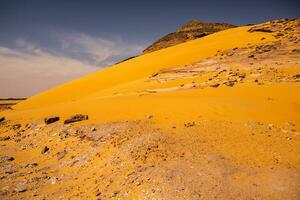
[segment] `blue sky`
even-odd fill
[[[88,0],[58,0],[0,0],[0,98],[30,96],[44,90],[73,79],[95,71],[128,57],[138,54],[148,45],[160,37],[175,30],[189,20],[196,19],[206,22],[225,22],[240,25],[251,23],[257,23],[273,19],[291,17],[299,17],[300,2],[291,0],[241,1],[234,0],[220,1],[213,0],[205,1],[187,0],[183,1],[169,0],[152,1],[134,0],[128,1],[122,0],[100,0],[96,1]]]

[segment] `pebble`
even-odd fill
[[[44,154],[50,150],[50,148],[46,146],[42,149],[41,153]]]

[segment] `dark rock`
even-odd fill
[[[297,74],[292,77],[297,79],[300,78],[300,74]]]
[[[44,119],[44,121],[46,124],[50,124],[56,122],[57,120],[58,122],[60,118],[57,116],[50,116],[52,117],[48,117]]]
[[[217,87],[221,84],[217,83],[214,83],[209,86],[211,87]]]
[[[15,160],[14,157],[8,156],[0,156],[0,160],[3,161],[14,161]]]
[[[10,136],[2,136],[4,137],[0,137],[0,141],[3,141],[10,140]]]
[[[46,146],[42,149],[41,153],[44,154],[50,150],[50,148]]]
[[[223,83],[227,86],[231,86],[230,87],[234,86],[234,85],[236,81],[237,80],[229,80]]]
[[[249,53],[248,58],[254,58],[254,54],[250,54]]]
[[[292,52],[296,53],[300,53],[300,49],[293,49]]]
[[[153,115],[149,114],[147,116],[148,120],[149,119],[153,118]]]
[[[4,121],[5,119],[5,117],[4,116],[0,116],[0,122]]]
[[[119,191],[114,191],[111,196],[111,197],[115,197],[121,192]]]
[[[184,127],[188,128],[196,125],[195,122],[189,122],[185,124],[184,123]]]
[[[64,124],[67,124],[77,122],[79,121],[88,120],[88,115],[79,114],[75,114],[77,115],[74,115],[64,121]]]
[[[151,75],[151,77],[155,77],[159,75],[159,73],[155,73]]]
[[[20,129],[22,125],[20,124],[14,124],[13,126],[12,124],[12,129],[15,130],[19,129],[19,127]]]
[[[245,78],[246,76],[246,74],[244,73],[238,73],[238,77],[241,78]]]

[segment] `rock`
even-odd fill
[[[0,141],[3,141],[10,140],[10,136],[2,136],[4,137],[0,137]]]
[[[297,74],[292,77],[295,79],[300,79],[300,74]]]
[[[77,122],[79,121],[88,120],[88,115],[79,114],[75,114],[77,115],[74,115],[64,121],[64,124],[67,124]]]
[[[30,163],[32,164],[28,164],[24,167],[28,168],[32,168],[38,166],[38,164],[36,163]]]
[[[14,124],[13,126],[12,124],[12,129],[15,130],[19,129],[20,127],[21,129],[21,124]]]
[[[92,127],[91,131],[95,131],[98,130],[94,127]]]
[[[5,119],[5,117],[4,116],[0,116],[0,122],[4,121]]]
[[[159,75],[159,73],[155,73],[151,75],[151,77],[155,77]]]
[[[56,184],[58,180],[58,178],[56,177],[51,177],[49,180],[52,185]]]
[[[259,45],[261,46],[257,46],[255,50],[256,53],[260,54],[268,52],[276,48],[275,47],[274,45]]]
[[[101,196],[102,193],[101,190],[98,189],[96,192],[96,196],[98,197]]]
[[[249,53],[248,58],[254,58],[254,54],[250,54]]]
[[[273,124],[268,124],[268,128],[271,130],[274,126]]]
[[[247,31],[250,32],[263,32],[270,33],[275,32],[273,30],[268,27],[259,27],[255,26],[251,28]]]
[[[111,197],[115,197],[121,192],[119,191],[114,191],[111,196]]]
[[[151,119],[153,116],[150,114],[148,114],[147,117],[149,119]]]
[[[290,122],[285,123],[289,126],[295,127],[295,123],[291,122]]]
[[[36,122],[32,122],[25,125],[26,130],[27,129],[29,129],[38,125],[38,123]]]
[[[184,123],[184,127],[187,127],[188,128],[196,125],[195,122],[189,122],[185,124]]]
[[[8,156],[1,156],[0,154],[0,160],[3,161],[14,161],[15,160],[14,157]]]
[[[241,78],[245,78],[246,77],[246,73],[238,73],[238,77]]]
[[[50,148],[46,146],[42,149],[41,153],[44,154],[50,150]]]
[[[221,84],[217,83],[214,83],[209,86],[211,87],[217,87]]]
[[[300,49],[293,49],[292,52],[295,53],[300,53]]]
[[[234,80],[229,80],[224,82],[225,85],[230,87],[234,86],[234,85],[236,81]]]
[[[60,118],[57,116],[50,116],[52,117],[48,117],[44,119],[44,121],[46,124],[50,124],[56,122],[57,120],[58,122]]]
[[[64,158],[67,153],[67,152],[68,151],[65,150],[61,151],[56,154],[58,159],[59,160],[63,158]]]
[[[67,131],[63,130],[63,131],[59,133],[59,136],[61,140],[62,140],[68,137],[69,135],[69,133]]]
[[[21,186],[17,186],[14,191],[20,193],[28,191],[27,190],[26,186],[22,185]]]

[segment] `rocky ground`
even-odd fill
[[[300,176],[299,169],[294,167],[299,160],[291,159],[285,156],[299,153],[300,136],[299,127],[292,122],[287,122],[284,126],[280,127],[260,122],[235,123],[227,121],[216,121],[202,120],[190,122],[162,129],[152,125],[150,119],[145,121],[118,122],[94,125],[60,125],[52,124],[48,125],[32,123],[25,126],[9,122],[1,123],[1,139],[0,194],[2,199],[74,199],[78,198],[101,199],[175,199],[234,199],[238,198],[247,199],[299,199]],[[23,155],[31,155],[30,159]],[[249,145],[246,149],[243,145]],[[230,144],[230,149],[226,148]]]
[[[220,51],[214,56],[188,66],[180,66],[159,71],[151,76],[148,81],[154,81],[160,83],[177,80],[193,80],[181,85],[168,88],[147,90],[146,92],[151,92],[168,91],[195,88],[216,87],[223,85],[232,87],[237,84],[246,83],[255,83],[259,85],[283,82],[300,82],[300,76],[298,68],[300,62],[300,37],[299,20],[294,20],[282,20],[274,21],[249,29],[249,32],[263,31],[271,34],[278,39],[274,42],[269,42],[259,45],[252,45],[250,44],[246,47],[229,49],[224,51]],[[262,37],[261,40],[266,39]]]

